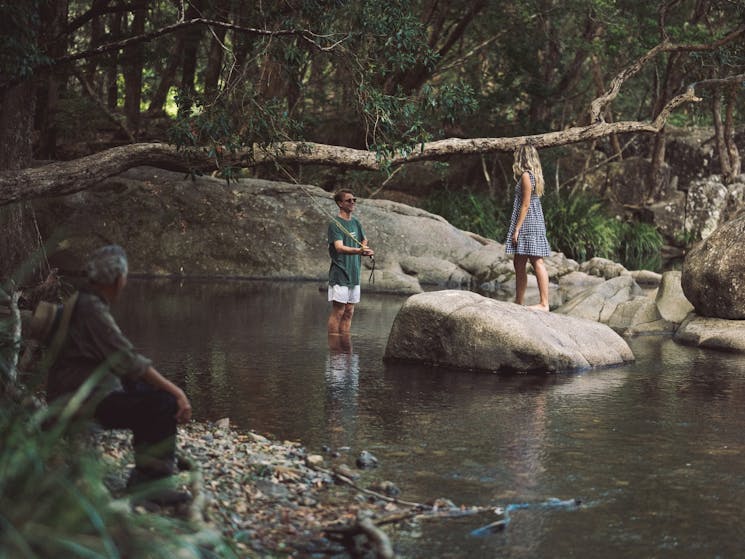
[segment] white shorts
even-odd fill
[[[352,288],[346,286],[334,285],[328,287],[328,301],[333,301],[346,304],[354,304],[359,303],[361,294],[360,285],[357,285]]]

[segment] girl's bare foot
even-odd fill
[[[549,305],[536,304],[528,307],[528,308],[541,311],[548,312],[549,312]]]

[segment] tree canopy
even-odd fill
[[[715,124],[724,173],[739,174],[739,155],[732,139],[734,124],[743,111],[745,4],[744,0],[667,0],[658,4],[623,0],[472,0],[456,3],[439,0],[287,0],[265,3],[218,0],[167,1],[163,0],[32,0],[22,3],[0,2],[3,31],[0,40],[0,169],[17,171],[0,175],[0,204],[87,187],[107,171],[81,173],[79,167],[61,164],[54,168],[56,180],[45,168],[25,169],[33,159],[69,159],[108,147],[118,150],[94,161],[99,167],[115,161],[111,173],[141,161],[185,168],[217,168],[229,179],[237,167],[268,161],[310,163],[387,171],[412,160],[445,158],[454,154],[508,151],[526,140],[540,147],[606,139],[609,151],[621,152],[618,134],[664,134],[666,122],[706,122]],[[660,166],[664,161],[664,142],[654,142],[648,156]],[[114,132],[102,141],[101,130],[108,127]]]

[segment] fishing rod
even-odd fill
[[[358,240],[337,218],[329,212],[320,204],[309,190],[303,185],[298,182],[292,174],[287,171],[281,164],[280,167],[285,174],[307,195],[319,211],[327,217],[348,237],[362,249],[368,248],[363,243]],[[368,281],[369,283],[374,284],[375,261],[374,255],[369,255],[371,266],[371,272]]]

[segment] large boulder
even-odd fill
[[[608,327],[597,322],[534,310],[522,306],[487,298],[471,292],[445,290],[420,294],[409,297],[394,320],[385,351],[385,360],[418,362],[463,369],[487,371],[564,371],[619,364],[633,360],[634,356],[626,342]]]
[[[132,275],[316,280],[325,282],[328,274],[327,223],[338,211],[331,194],[315,186],[245,178],[229,182],[209,176],[188,177],[183,174],[150,167],[137,167],[102,182],[96,187],[69,196],[35,201],[34,206],[43,238],[54,240],[49,248],[49,262],[64,272],[80,270],[84,255],[102,243],[119,243],[128,250]],[[375,260],[363,259],[363,290],[409,294],[422,292],[425,286],[453,287],[498,292],[514,282],[513,262],[500,243],[458,229],[439,216],[392,200],[361,199],[356,212],[375,251]],[[558,252],[545,259],[552,279],[577,268],[578,264]],[[374,265],[375,283],[367,281]]]
[[[560,289],[564,295],[564,301],[569,301],[577,295],[590,287],[603,283],[606,281],[601,277],[578,271],[573,271],[561,277],[558,282]]]
[[[668,271],[663,274],[656,296],[655,301],[661,316],[668,321],[680,324],[693,309],[693,305],[686,298],[681,285],[681,279],[682,273],[679,271]]]
[[[637,296],[643,295],[643,291],[629,274],[610,279],[599,284],[588,288],[558,308],[555,312],[581,318],[607,323],[619,304],[628,301]]]
[[[696,346],[702,348],[745,353],[745,321],[701,317],[691,313],[679,327],[675,333],[674,340],[682,344]]]
[[[102,243],[116,242],[126,247],[130,258],[131,271],[134,275],[233,277],[276,279],[326,280],[328,274],[327,223],[338,211],[331,194],[317,187],[254,179],[242,179],[230,183],[208,176],[190,178],[178,173],[140,166],[107,180],[95,188],[69,196],[35,202],[35,208],[43,236],[57,241],[50,248],[50,262],[65,271],[80,270],[82,258],[91,250]],[[363,258],[362,284],[364,290],[411,294],[423,291],[422,285],[433,284],[468,287],[474,272],[482,274],[482,269],[465,270],[457,263],[463,256],[482,248],[482,242],[453,226],[439,216],[397,202],[361,199],[356,215],[362,222],[372,247],[376,249],[374,283],[367,282],[374,262]]]
[[[594,257],[579,266],[579,271],[606,279],[614,278],[623,275],[628,275],[631,273],[621,264],[605,258],[599,257]]]
[[[685,296],[695,308],[697,315],[728,319],[745,319],[745,242],[745,213],[732,220],[722,225],[703,241],[694,246],[687,254],[683,265],[681,283]]]
[[[638,296],[617,305],[607,324],[615,331],[624,336],[630,336],[650,334],[672,334],[675,330],[675,324],[662,317],[656,304],[651,298],[644,296]]]
[[[707,238],[722,222],[723,212],[727,204],[728,188],[717,174],[704,178],[695,180],[691,182],[687,198],[685,217],[685,229],[692,238],[697,240]]]

